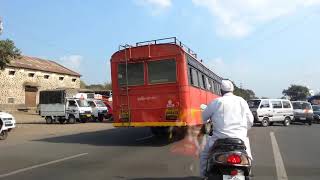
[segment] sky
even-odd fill
[[[92,84],[110,82],[110,56],[116,52],[120,44],[133,44],[137,42],[168,37],[176,37],[195,51],[208,67],[222,77],[231,79],[239,86],[252,90],[260,97],[278,98],[282,96],[282,90],[293,84],[297,84],[307,86],[315,91],[320,91],[319,75],[320,55],[320,0],[124,0],[120,1],[116,0],[57,0],[53,1],[35,0],[22,1],[18,0],[0,0],[0,16],[3,21],[4,30],[0,39],[12,39],[24,55],[54,60],[82,74],[82,79],[88,84]]]

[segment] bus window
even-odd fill
[[[204,78],[202,73],[198,72],[199,78],[199,83],[201,88],[204,89],[205,89],[204,84],[204,79],[202,78]]]
[[[188,74],[189,84],[193,85],[194,84],[192,76],[192,68],[190,67],[188,67]]]
[[[143,85],[144,83],[144,68],[143,63],[129,63],[127,64],[128,78],[128,85]],[[120,86],[125,86],[127,82],[126,81],[126,64],[119,64],[118,67],[118,81]]]
[[[191,76],[193,84],[191,85],[198,87],[199,87],[198,77],[197,72],[196,70],[192,68],[191,71],[192,71]]]
[[[210,82],[208,77],[206,75],[205,77],[205,85],[207,90],[211,91],[211,86],[212,88],[211,82]]]
[[[211,87],[211,92],[215,93],[215,89],[214,85],[215,85],[213,80],[212,79],[208,80],[210,81]]]
[[[171,59],[169,60],[164,60],[148,62],[148,76],[149,82],[150,84],[163,83],[167,83],[176,82],[176,61]]]

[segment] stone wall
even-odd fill
[[[37,104],[39,101],[39,91],[44,90],[60,88],[80,88],[80,78],[75,76],[65,75],[54,73],[38,71],[25,69],[20,69],[8,67],[5,69],[0,71],[0,105],[2,108],[6,106],[19,105],[25,105],[25,85],[37,86],[38,90],[37,95]],[[14,75],[10,75],[8,71],[15,71]],[[33,78],[28,75],[34,73]],[[45,76],[49,76],[47,80]],[[58,78],[63,77],[63,80]],[[13,98],[14,103],[10,98]]]

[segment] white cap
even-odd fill
[[[233,83],[229,80],[222,80],[222,84],[221,89],[226,92],[233,92],[234,91],[234,87]]]

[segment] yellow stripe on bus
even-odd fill
[[[188,124],[185,122],[134,122],[128,123],[130,122],[126,122],[122,123],[113,123],[113,126],[118,127],[128,127],[126,126],[138,127],[155,126],[185,126]]]

